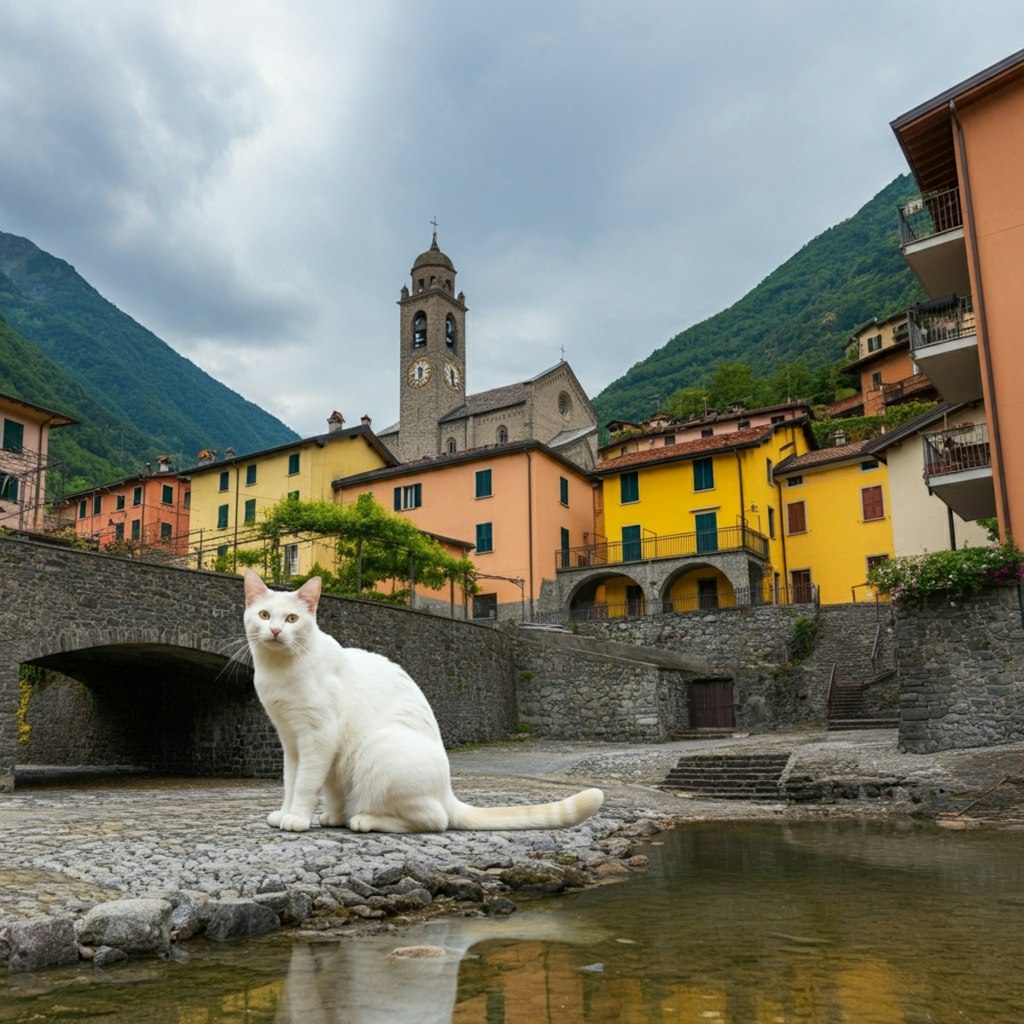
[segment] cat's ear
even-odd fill
[[[296,596],[309,608],[310,612],[315,613],[321,595],[322,585],[321,577],[315,575],[305,582],[296,592]]]
[[[250,605],[257,599],[268,593],[269,589],[256,572],[249,567],[246,571],[244,579],[244,591],[246,608]]]

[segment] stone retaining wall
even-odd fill
[[[989,589],[969,599],[953,602],[936,598],[925,608],[899,607],[895,624],[900,692],[900,742],[902,750],[917,753],[1000,744],[1024,740],[1024,631],[1019,591],[1010,587]]]

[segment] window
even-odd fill
[[[256,499],[249,499],[245,501],[244,508],[244,515],[243,522],[247,524],[254,523],[256,518]]]
[[[787,478],[787,482],[787,486],[799,486],[803,484],[803,479],[802,475],[798,475]]]
[[[497,430],[496,434],[497,444],[506,444],[509,440],[509,433],[507,427],[501,425]]]
[[[183,508],[190,511],[191,505],[191,491],[186,491],[183,498]]]
[[[284,547],[284,555],[285,571],[287,575],[292,576],[297,575],[299,570],[299,552],[297,544],[286,544]]]
[[[791,503],[786,506],[787,514],[787,532],[791,534],[807,532],[805,503],[801,501]]]
[[[143,490],[141,486],[138,486],[133,489],[133,498],[132,503],[133,507],[138,507],[142,505],[143,495]]]
[[[94,515],[99,515],[102,510],[102,495],[98,494],[94,494],[92,502],[92,510]]]
[[[871,374],[871,390],[880,390],[882,386],[882,371],[876,371]]]
[[[564,506],[568,507],[569,503],[569,482],[567,478],[561,477],[559,479],[560,499],[560,503]]]
[[[766,458],[766,478],[769,485],[773,484],[774,481],[773,476],[773,463],[770,458]]]
[[[492,522],[476,524],[476,549],[477,553],[485,553],[493,551],[493,535]]]
[[[427,343],[427,320],[424,312],[418,312],[413,319],[413,347],[418,348],[425,347]],[[422,281],[420,287],[422,291]]]
[[[780,424],[785,422],[786,418],[784,414],[780,414],[778,415],[774,415],[770,417],[770,423],[773,425]]]
[[[288,458],[288,475],[294,475],[299,473],[300,469],[300,453],[291,453]]]
[[[560,544],[561,564],[562,568],[568,568],[570,565],[570,531],[566,528],[560,528]]]
[[[698,491],[708,490],[714,488],[714,481],[713,458],[696,459],[693,463],[693,490]]]
[[[866,561],[866,569],[868,573],[873,569],[885,563],[889,560],[889,554],[880,554],[882,555],[867,556]]]
[[[714,434],[713,428],[702,428],[700,436],[703,438],[708,438],[713,436]]]
[[[445,328],[446,332],[446,346],[450,349],[454,350],[456,341],[456,327],[454,319],[451,315],[447,315]]]
[[[638,473],[634,471],[635,472],[623,473],[620,478],[620,503],[631,503],[639,501],[639,486]]]
[[[695,514],[696,540],[696,549],[698,553],[706,553],[718,551],[717,522],[717,512],[712,512]]]
[[[246,478],[245,482],[247,486],[254,485],[257,481],[257,467],[254,463],[246,467]]]
[[[17,478],[10,475],[4,475],[0,477],[0,499],[16,502],[18,501],[19,485]]]
[[[639,525],[622,527],[622,561],[639,561],[642,557],[642,550],[641,529]]]
[[[160,522],[160,539],[162,543],[170,543],[172,539],[172,524],[165,522]]]
[[[123,493],[116,496],[115,506],[117,511],[124,511],[126,504],[126,497]]]
[[[882,335],[877,335],[867,339],[867,352],[872,353],[878,351],[882,348]]]
[[[88,504],[87,499],[83,499],[79,502],[78,517],[80,519],[84,519],[88,517]]]
[[[874,460],[868,460],[860,463],[860,471],[869,471],[877,469],[880,463]]]
[[[559,414],[563,417],[568,417],[572,410],[572,405],[571,400],[568,394],[563,392],[558,395],[557,405]]]
[[[497,595],[493,593],[488,594],[478,594],[473,596],[473,609],[472,614],[474,619],[497,619]]]
[[[174,489],[172,485],[162,485],[162,494],[161,499],[163,504],[174,504]]]
[[[219,490],[223,492],[228,490],[229,486],[229,473],[226,471],[222,471],[219,475]]]
[[[740,420],[738,424],[738,429],[742,430],[750,428],[750,422],[748,418],[744,420]]]
[[[131,522],[131,540],[135,541],[139,541],[141,537],[141,520],[137,519],[133,519]]]
[[[457,450],[457,443],[455,438],[448,438],[446,445],[447,454],[451,455],[455,454]]]
[[[24,426],[21,422],[5,419],[3,422],[3,432],[2,447],[6,450],[19,452],[23,450]]]
[[[115,524],[114,531],[115,540],[123,541],[125,532],[125,526],[124,522],[119,522]]]
[[[228,555],[229,549],[229,545],[219,545],[216,549],[216,554],[218,558],[224,558]]]
[[[217,520],[217,529],[225,529],[228,525],[228,517],[229,507],[226,503],[218,507]]]
[[[291,491],[287,493],[287,500],[292,501],[300,501],[300,493],[297,489],[296,491]]]
[[[674,445],[676,440],[674,435],[666,435],[663,440],[663,444],[666,446]]]
[[[767,509],[769,538],[774,539],[776,535],[775,516],[775,509],[770,506]]]
[[[883,500],[882,487],[878,485],[866,488],[861,490],[863,517],[864,521],[883,519],[885,514]]]
[[[397,511],[407,510],[421,507],[422,503],[422,485],[418,483],[410,485],[394,487],[394,510]]]
[[[483,498],[492,496],[492,473],[491,469],[476,471],[475,478],[475,498]]]

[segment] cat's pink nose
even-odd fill
[[[279,635],[281,631],[281,627],[271,627],[271,632],[275,640]]]

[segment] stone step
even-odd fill
[[[828,731],[843,731],[873,729],[895,729],[899,727],[899,716],[861,716],[857,717],[829,718]]]
[[[675,767],[671,769],[662,785],[666,788],[681,793],[716,799],[779,799],[779,779],[790,758],[789,753],[750,755],[694,755],[681,757]]]

